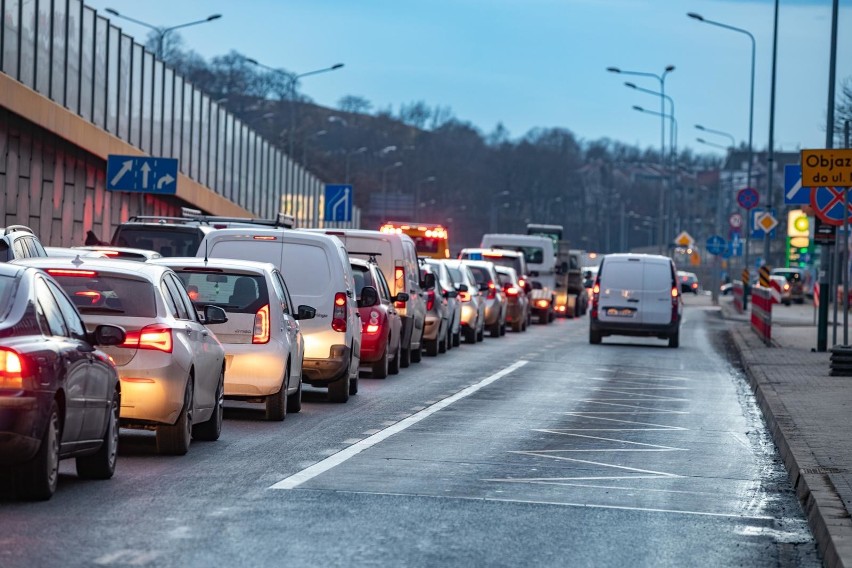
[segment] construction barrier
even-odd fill
[[[771,288],[757,287],[752,288],[751,317],[751,326],[767,346],[771,346],[772,308],[773,300]]]
[[[733,303],[734,307],[738,314],[744,313],[744,302],[743,304],[744,288],[742,281],[734,281],[732,289],[733,299]]]

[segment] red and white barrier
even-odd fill
[[[772,302],[776,304],[781,303],[781,295],[782,293],[780,285],[776,280],[770,280],[770,287]]]
[[[771,288],[755,287],[752,290],[751,313],[751,326],[764,342],[767,346],[771,346],[772,309],[773,299],[773,293]]]

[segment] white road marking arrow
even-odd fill
[[[141,169],[143,175],[142,180],[142,186],[144,189],[148,189],[148,183],[149,173],[151,168],[147,162],[144,162],[140,169]]]
[[[111,180],[111,185],[114,186],[119,182],[124,175],[132,169],[133,164],[133,160],[125,160],[121,168]]]
[[[796,194],[802,187],[802,181],[801,176],[790,190],[786,194],[787,199],[793,199]]]
[[[163,188],[164,186],[169,184],[175,181],[175,178],[167,174],[162,177],[158,179],[156,186],[158,190]]]

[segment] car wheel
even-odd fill
[[[272,395],[267,396],[265,400],[265,418],[269,421],[282,421],[286,419],[287,409],[287,403],[286,386],[289,381],[289,367],[285,372],[285,378],[279,391]]]
[[[499,328],[500,332],[500,336],[505,336],[507,324],[505,319],[503,319],[502,323]]]
[[[156,439],[157,449],[159,453],[174,455],[185,455],[188,451],[191,439],[192,429],[193,407],[193,381],[191,376],[187,381],[183,406],[175,424],[171,425],[161,425],[156,428]]]
[[[518,333],[522,331],[523,329],[523,322],[519,320],[512,323],[512,330],[514,333]]]
[[[459,325],[459,328],[457,332],[453,334],[452,343],[453,347],[459,347],[461,343],[461,328]]]
[[[301,411],[302,403],[302,381],[300,377],[297,389],[297,391],[287,396],[287,413],[297,413]]]
[[[679,330],[669,336],[668,341],[668,347],[673,348],[678,348],[679,346]]]
[[[448,349],[447,345],[449,342],[449,331],[446,331],[443,340],[438,340],[438,353],[446,353]]]
[[[493,323],[493,324],[489,326],[489,336],[492,337],[498,337],[501,335],[500,332],[500,325],[499,318],[498,320]]]
[[[400,351],[401,358],[400,359],[400,367],[405,368],[409,367],[411,363],[411,352],[410,348],[406,349],[401,348]]]
[[[78,477],[86,479],[108,479],[113,476],[116,465],[119,435],[120,393],[116,391],[113,396],[109,410],[109,414],[102,444],[96,453],[86,456],[77,457],[75,461]]]
[[[204,441],[214,441],[218,440],[221,434],[224,412],[224,369],[221,369],[215,397],[215,408],[210,418],[206,421],[193,426],[192,433],[192,438]]]
[[[484,321],[483,324],[481,328],[477,331],[476,336],[476,342],[480,342],[484,341],[484,336],[485,330]]]
[[[438,346],[439,342],[437,338],[433,340],[424,340],[426,354],[432,357],[437,356],[439,350]]]
[[[421,334],[420,347],[416,349],[412,348],[410,351],[411,362],[416,363],[421,362],[422,358],[422,346],[424,342]]]
[[[589,340],[590,344],[600,344],[602,340],[602,332],[590,329],[589,336]]]
[[[390,374],[395,375],[399,373],[400,371],[401,347],[398,344],[397,349],[392,361],[390,361],[389,366],[389,370],[388,368]]]
[[[382,379],[386,378],[389,373],[389,358],[388,351],[390,343],[390,339],[389,339],[382,356],[379,361],[373,363],[371,374],[373,378]]]
[[[328,385],[328,397],[331,402],[338,403],[345,403],[348,401],[350,393],[350,380],[348,370],[347,370],[342,378]]]
[[[39,449],[33,460],[19,469],[20,495],[27,500],[49,500],[55,493],[58,481],[59,451],[61,436],[61,429],[58,405],[54,400],[50,409],[48,423],[42,438]]]
[[[354,395],[358,393],[359,383],[359,379],[357,378],[350,378],[349,387],[349,395]]]

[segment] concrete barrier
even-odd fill
[[[767,346],[771,346],[772,311],[773,297],[771,288],[755,287],[752,290],[751,317],[751,326]]]

